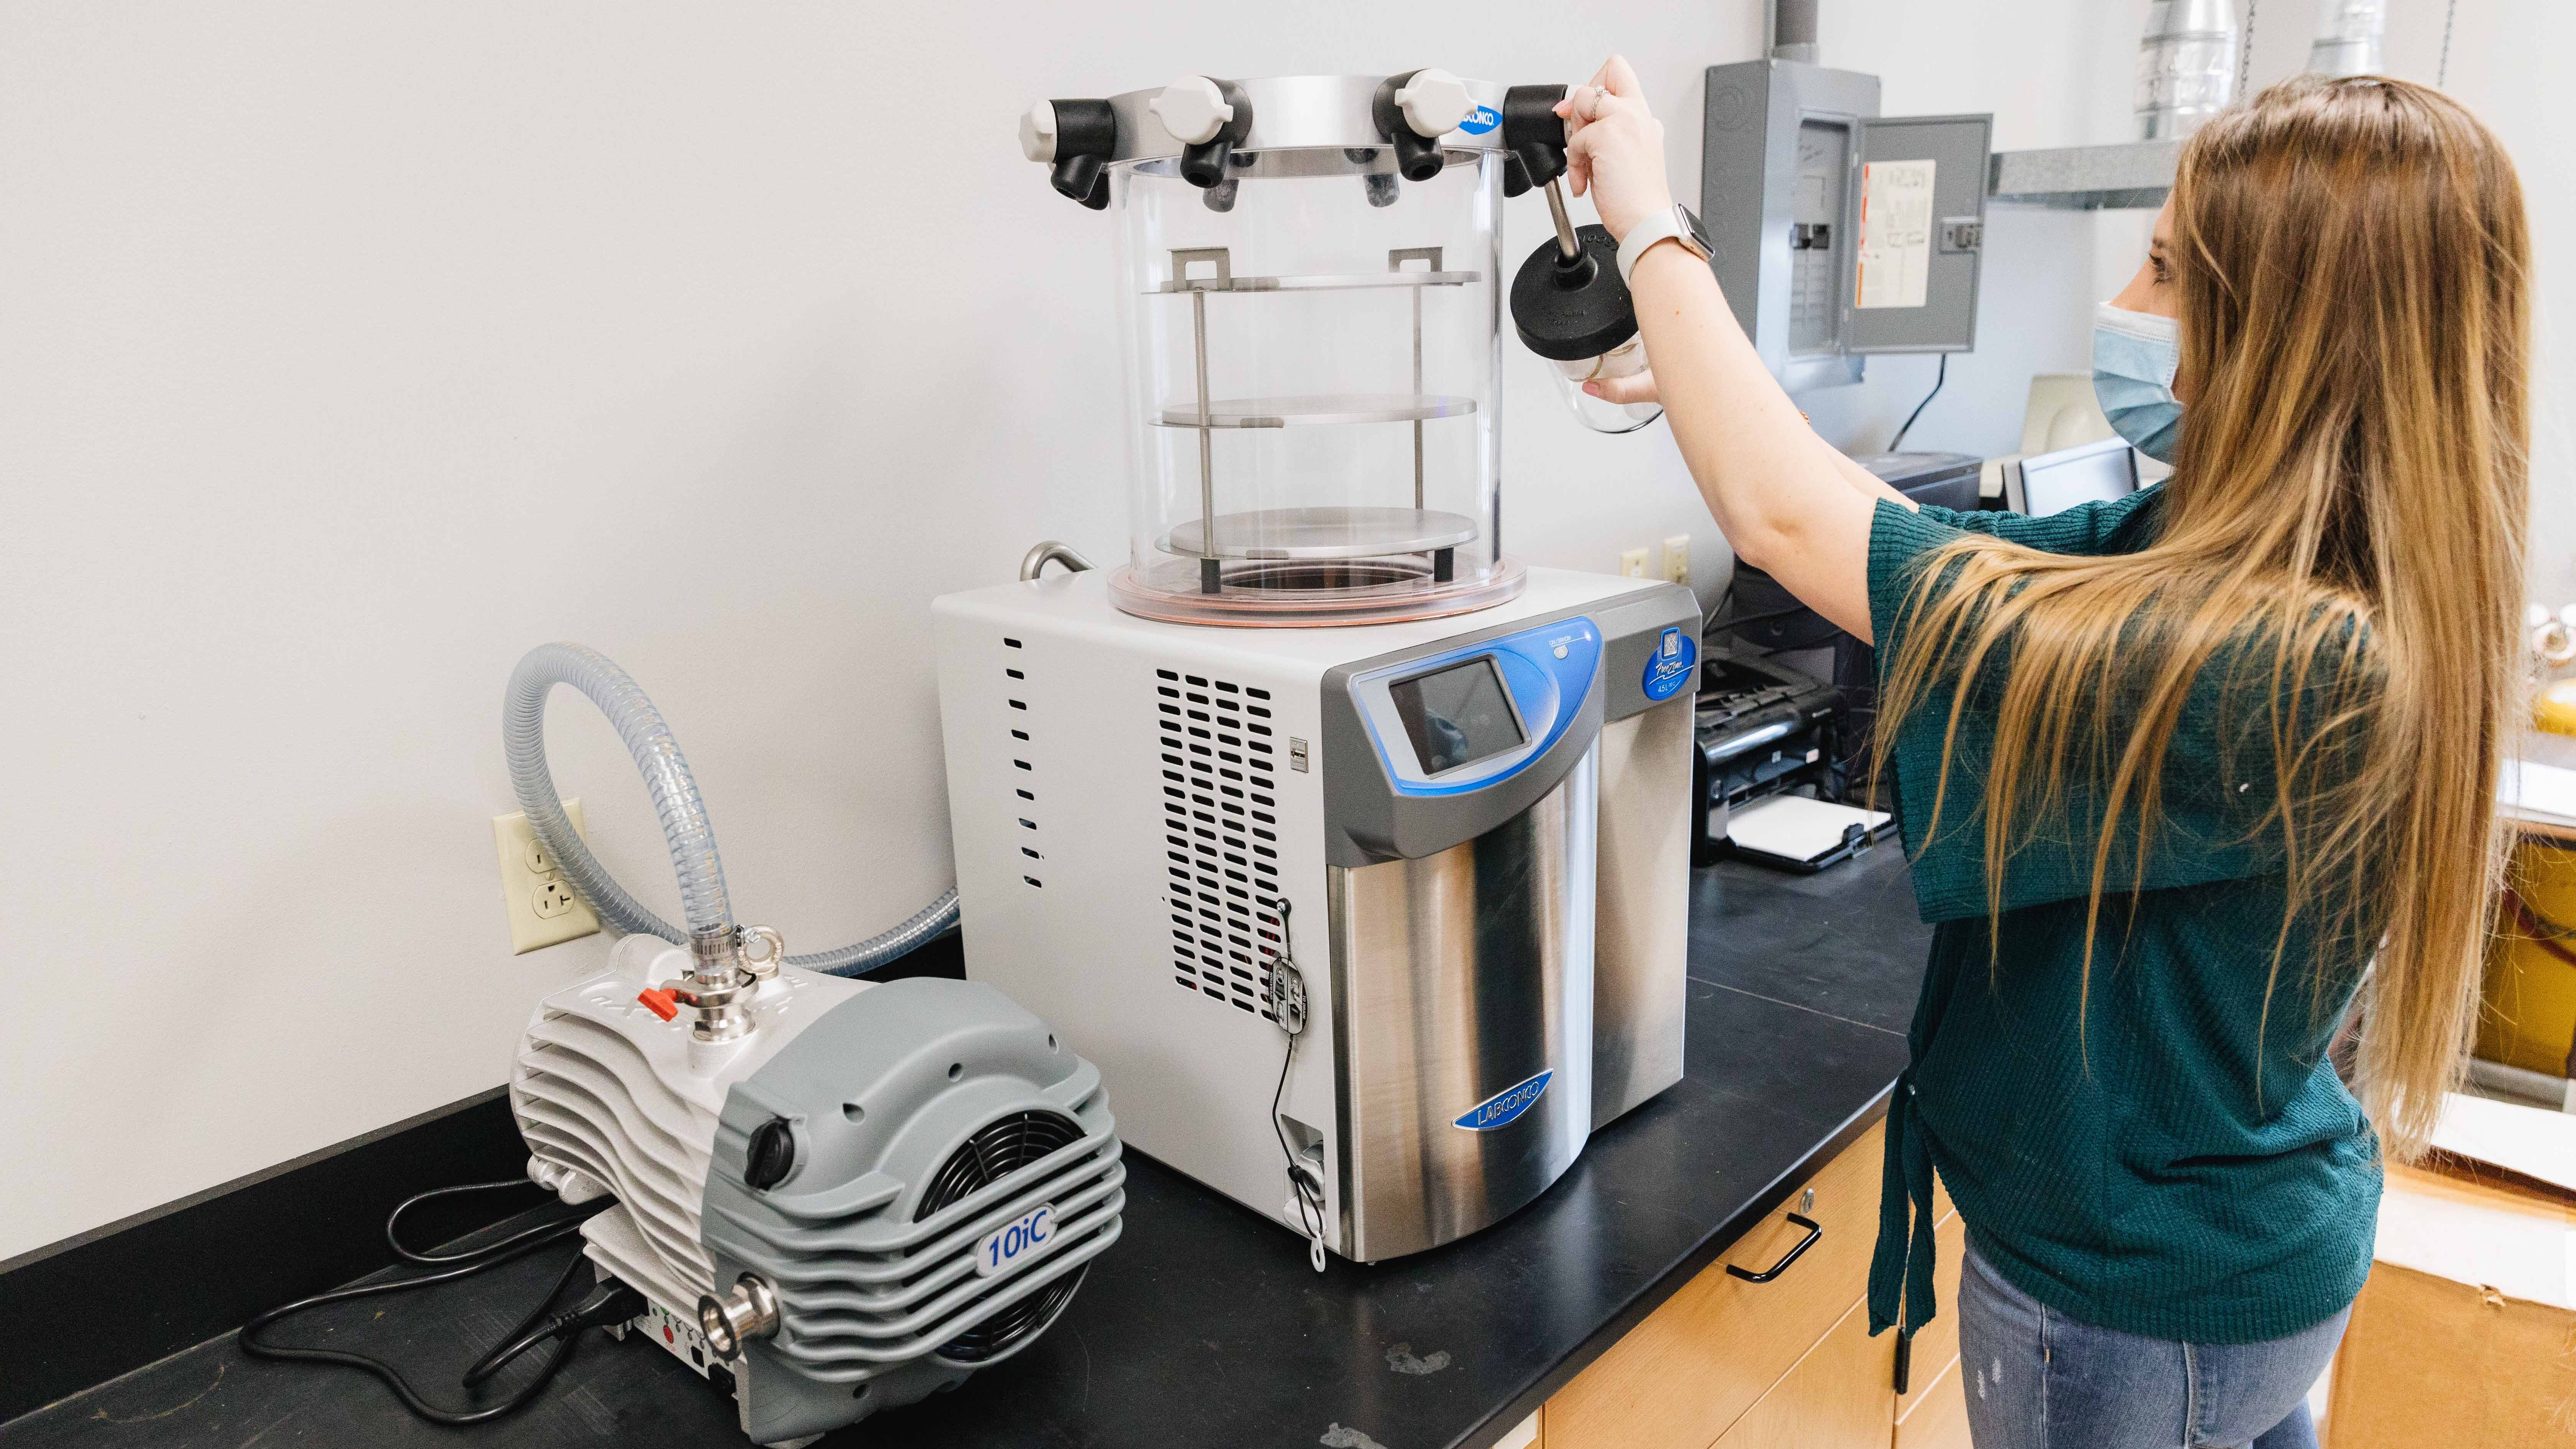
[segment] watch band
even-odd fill
[[[1615,257],[1623,285],[1631,284],[1634,268],[1648,249],[1664,241],[1684,238],[1687,234],[1675,209],[1664,209],[1635,224],[1620,243]]]

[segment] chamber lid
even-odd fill
[[[1248,101],[1252,116],[1249,132],[1231,148],[1238,155],[1287,150],[1327,153],[1311,161],[1330,166],[1341,148],[1371,151],[1371,156],[1341,163],[1354,173],[1375,169],[1393,171],[1393,161],[1373,154],[1390,140],[1379,130],[1373,104],[1386,75],[1308,75],[1231,81]],[[1117,124],[1114,148],[1102,159],[1114,163],[1179,158],[1188,146],[1170,131],[1153,104],[1167,88],[1160,86],[1110,97]],[[1501,83],[1461,78],[1455,81],[1473,105],[1456,128],[1434,139],[1444,151],[1504,150],[1500,119],[1508,88]],[[1301,169],[1287,174],[1324,174]]]
[[[1213,555],[1206,544],[1204,520],[1183,521],[1156,543],[1162,551],[1186,557],[1267,560],[1340,560],[1428,553],[1473,542],[1480,532],[1474,519],[1445,511],[1389,507],[1299,507],[1217,514]]]

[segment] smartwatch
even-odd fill
[[[1635,266],[1648,249],[1666,240],[1676,241],[1704,262],[1711,260],[1712,250],[1700,219],[1685,206],[1676,204],[1669,211],[1652,215],[1636,224],[1620,243],[1617,252],[1617,265],[1623,284],[1630,283]]]

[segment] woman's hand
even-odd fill
[[[1665,170],[1662,127],[1648,109],[1635,73],[1623,58],[1614,54],[1588,85],[1574,87],[1554,109],[1567,123],[1569,184],[1573,195],[1590,194],[1602,224],[1615,239],[1622,240],[1638,221],[1673,207]]]

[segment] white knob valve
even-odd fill
[[[1417,71],[1392,97],[1410,129],[1426,139],[1439,137],[1457,128],[1476,107],[1463,82],[1450,73],[1433,67]]]
[[[1056,159],[1058,127],[1054,105],[1051,101],[1039,100],[1019,120],[1019,141],[1025,157],[1031,162],[1048,163]]]
[[[1188,76],[1167,86],[1148,106],[1171,136],[1185,145],[1198,145],[1216,138],[1235,117],[1235,108],[1227,101],[1215,81],[1203,76]]]

